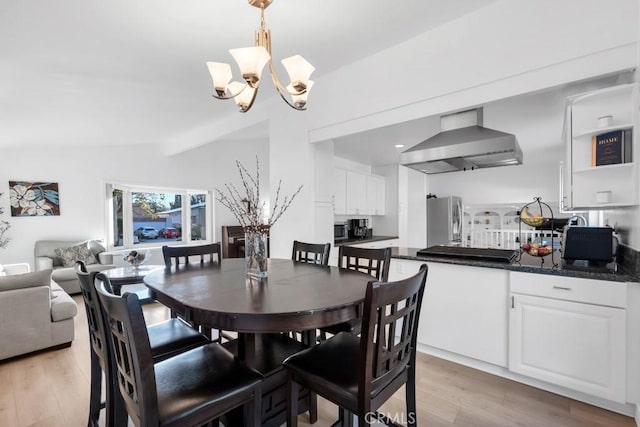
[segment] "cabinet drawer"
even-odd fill
[[[620,282],[611,282],[599,280],[537,274],[532,273],[510,272],[510,292],[551,298],[613,307],[626,308],[626,300],[627,284]]]

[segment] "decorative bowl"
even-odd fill
[[[524,223],[530,226],[535,227],[541,226],[545,222],[546,218],[539,214],[538,213],[534,214],[529,213],[528,208],[525,207],[521,210],[520,215],[520,220]]]
[[[123,260],[132,266],[137,267],[145,263],[149,256],[149,251],[144,252],[133,250],[124,256]]]
[[[532,256],[541,257],[546,256],[551,254],[554,250],[552,245],[546,244],[546,241],[541,243],[526,243],[521,246],[522,250]]]

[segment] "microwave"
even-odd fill
[[[348,231],[347,224],[343,223],[337,223],[339,224],[334,224],[334,240],[343,240],[348,238]]]

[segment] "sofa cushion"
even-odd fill
[[[80,244],[68,247],[55,249],[55,252],[58,258],[60,258],[63,267],[73,267],[77,261],[82,261],[87,265],[99,263],[98,262],[94,254],[91,250],[88,242],[82,242]]]
[[[77,304],[58,284],[52,281],[51,284],[51,317],[54,322],[73,318],[77,313]]]
[[[51,269],[44,270],[22,274],[8,275],[0,277],[0,291],[41,286],[50,286],[52,271]]]
[[[105,248],[99,240],[88,240],[75,240],[71,241],[59,240],[40,240],[35,242],[34,253],[36,260],[36,269],[38,269],[38,259],[41,257],[47,257],[51,259],[54,267],[58,267],[62,266],[61,260],[55,252],[56,249],[60,249],[87,243],[89,247],[96,257],[101,252],[105,251]]]

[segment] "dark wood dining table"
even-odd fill
[[[237,352],[240,357],[251,366],[258,368],[265,363],[259,359],[262,337],[271,334],[292,331],[312,330],[357,318],[357,306],[364,301],[366,286],[372,277],[363,273],[326,266],[297,263],[287,259],[268,259],[268,277],[263,279],[247,276],[244,259],[223,259],[220,263],[190,264],[153,271],[144,277],[144,281],[157,301],[176,311],[188,321],[214,329],[238,332]],[[270,412],[266,425],[276,425],[283,420],[286,400],[284,371],[277,377],[279,393],[271,393],[268,400],[263,397],[263,407],[266,402],[280,412],[277,416]],[[274,397],[281,401],[274,402]]]

